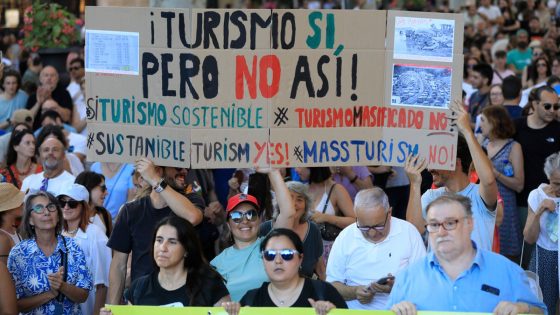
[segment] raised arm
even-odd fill
[[[414,225],[421,235],[425,232],[425,221],[422,215],[421,192],[421,188],[422,178],[421,173],[427,166],[426,159],[411,154],[406,159],[404,169],[410,181],[410,189],[408,203],[406,213],[406,220]]]
[[[490,160],[476,139],[473,131],[470,126],[470,116],[459,101],[455,100],[452,104],[450,108],[457,119],[456,123],[459,130],[464,136],[480,181],[479,188],[479,193],[489,211],[495,211],[496,206],[498,190],[495,177],[493,171],[493,166]]]
[[[291,195],[284,181],[283,177],[278,169],[262,168],[257,168],[257,172],[267,174],[271,184],[272,189],[274,190],[276,199],[279,207],[279,214],[274,224],[274,228],[284,228],[293,229],[296,222],[296,212]]]
[[[161,198],[164,200],[169,207],[176,215],[189,221],[194,225],[198,225],[203,219],[203,209],[199,209],[185,196],[176,191],[168,185],[164,190],[159,193]],[[153,187],[159,184],[163,179],[162,175],[158,173],[155,166],[152,161],[146,158],[142,158],[136,162],[136,168],[146,182]]]

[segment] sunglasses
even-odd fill
[[[63,208],[67,205],[68,205],[68,207],[73,209],[77,207],[80,203],[81,202],[71,199],[66,200],[60,199],[58,199],[59,203],[62,209]]]
[[[295,255],[300,253],[296,250],[292,249],[284,249],[280,250],[264,250],[262,253],[262,257],[267,261],[271,261],[275,260],[276,256],[279,254],[284,261],[291,261],[294,257]]]
[[[253,209],[246,212],[234,211],[230,213],[229,217],[234,223],[238,224],[242,222],[244,217],[247,221],[252,222],[256,221],[258,217],[258,213],[257,211]]]
[[[107,189],[106,185],[101,185],[99,186],[102,193],[106,192],[107,190]]]
[[[543,108],[548,111],[549,110],[552,108],[556,111],[556,110],[560,109],[560,105],[559,104],[543,103],[541,104],[543,104]]]

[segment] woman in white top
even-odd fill
[[[302,168],[295,168],[302,181],[309,181],[309,195],[311,196],[313,213],[310,219],[321,227],[326,223],[330,224],[342,229],[355,222],[356,218],[353,208],[353,202],[344,186],[335,183],[332,178],[332,174],[329,167],[315,167],[309,168],[306,167]],[[322,228],[323,246],[323,258],[326,264],[331,247],[334,242],[334,238],[329,238]]]
[[[536,246],[530,264],[529,269],[535,272],[539,275],[539,282],[543,295],[544,302],[551,313],[555,312],[558,300],[559,294],[558,261],[558,214],[560,206],[560,152],[551,155],[545,160],[544,169],[546,175],[549,180],[548,184],[542,184],[536,189],[530,192],[528,199],[529,210],[524,232],[525,241],[531,244],[536,242]]]
[[[89,295],[87,301],[81,304],[80,307],[83,315],[99,314],[101,307],[105,304],[107,289],[109,282],[109,271],[111,259],[111,250],[106,246],[108,238],[98,226],[90,223],[89,207],[88,203],[89,199],[89,192],[84,186],[77,184],[72,184],[63,188],[57,198],[61,207],[64,220],[63,225],[63,236],[72,237],[83,251],[85,255],[87,266],[92,275],[94,289],[89,291]]]
[[[0,261],[6,264],[9,253],[12,247],[19,243],[21,239],[16,229],[16,222],[18,218],[21,218],[23,205],[24,193],[22,192],[11,183],[0,183]]]

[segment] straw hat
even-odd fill
[[[0,212],[11,210],[17,208],[23,204],[24,196],[25,194],[16,188],[13,184],[9,183],[0,183]]]

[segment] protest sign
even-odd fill
[[[204,168],[270,166],[286,167],[330,165],[402,165],[405,156],[412,152],[428,158],[430,168],[454,169],[457,131],[451,123],[448,105],[455,99],[460,99],[462,72],[462,19],[460,15],[393,11],[294,10],[233,10],[89,7],[86,11],[86,80],[89,160],[131,162],[144,155],[159,165]]]

